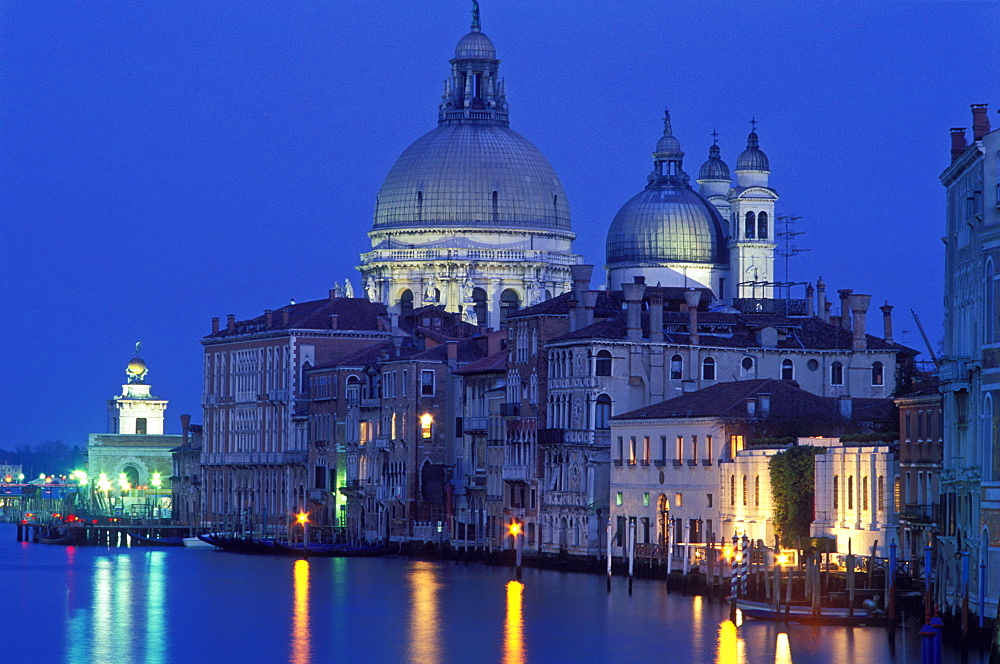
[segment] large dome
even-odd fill
[[[653,186],[641,192],[625,203],[613,220],[607,236],[606,255],[607,264],[657,264],[675,262],[691,262],[707,264],[719,264],[729,262],[721,218],[713,205],[689,187],[657,187]]]
[[[491,40],[484,34],[475,29],[461,38],[456,47],[455,54],[455,59],[483,59],[496,60],[496,50]]]
[[[553,168],[539,150],[517,132],[498,124],[443,124],[419,138],[400,155],[385,179],[378,195],[374,216],[373,229],[404,228],[429,229],[441,226],[461,227],[547,229],[570,232],[570,216],[564,190]]]

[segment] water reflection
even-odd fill
[[[435,664],[441,660],[440,634],[438,596],[439,585],[437,568],[432,562],[418,561],[411,566],[409,578],[411,592],[410,635],[409,649],[410,661],[416,664]]]
[[[793,664],[793,660],[791,655],[791,651],[787,633],[782,632],[777,634],[775,654],[775,664]]]
[[[737,625],[727,619],[719,625],[718,646],[716,660],[716,664],[741,664],[746,661],[745,642],[738,632]]]
[[[169,659],[165,652],[168,641],[166,633],[165,585],[165,553],[161,551],[152,551],[147,554],[146,607],[146,664],[159,664]]]
[[[311,660],[311,652],[310,647],[311,641],[309,611],[309,562],[303,558],[295,561],[293,572],[293,590],[294,594],[291,639],[291,652],[290,661],[294,664],[308,664]]]
[[[525,660],[523,629],[523,584],[513,579],[506,584],[506,617],[504,633],[504,664],[524,664]]]

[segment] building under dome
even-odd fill
[[[362,255],[360,269],[368,299],[404,311],[433,304],[464,315],[467,321],[498,328],[508,313],[571,289],[570,267],[583,259],[572,253],[573,235],[565,192],[552,166],[535,146],[509,127],[507,103],[494,44],[481,30],[476,10],[471,31],[458,42],[439,110],[437,126],[405,149],[387,175],[378,194],[371,232],[372,250]]]
[[[737,159],[735,187],[716,142],[710,148],[708,158],[699,170],[698,192],[689,185],[690,178],[683,168],[684,153],[677,138],[673,134],[669,112],[665,112],[664,132],[653,153],[654,170],[648,177],[647,187],[624,204],[613,220],[607,236],[606,261],[608,288],[616,290],[640,277],[651,285],[711,288],[720,301],[731,302],[737,299],[763,299],[773,297],[773,269],[775,245],[770,224],[777,195],[768,185],[769,164],[755,131],[750,132],[747,149]]]

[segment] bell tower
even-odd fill
[[[756,132],[756,120],[751,120],[752,129],[748,137],[747,147],[739,156],[735,167],[736,183],[728,195],[730,211],[730,231],[729,246],[734,299],[772,299],[774,295],[774,257],[776,246],[774,239],[775,231],[774,207],[778,197],[777,192],[768,186],[769,160],[759,146],[759,138]]]

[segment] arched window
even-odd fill
[[[406,315],[413,311],[413,303],[414,297],[412,291],[407,289],[401,293],[399,303],[400,311],[401,315]]]
[[[873,386],[880,386],[884,385],[884,371],[883,364],[877,361],[873,363],[871,371],[872,371],[871,382]]]
[[[745,239],[755,239],[755,216],[753,212],[747,212],[745,216]]]
[[[508,317],[519,310],[520,306],[520,300],[517,292],[511,289],[506,289],[501,293],[500,300],[500,322],[502,325],[506,323]]]
[[[754,503],[755,507],[760,507],[760,475],[755,475],[754,490]]]
[[[602,350],[597,353],[595,365],[595,374],[598,376],[612,376],[612,354],[606,350]]]
[[[992,395],[986,394],[983,401],[982,422],[982,428],[984,443],[979,447],[983,452],[981,459],[976,459],[984,468],[986,473],[989,473],[994,464],[992,456],[995,445],[994,424]]]
[[[498,196],[498,192],[494,190],[492,193],[492,218],[495,224],[499,222],[499,211]]]
[[[472,298],[474,305],[474,309],[477,325],[488,325],[487,310],[487,295],[485,290],[481,288],[474,288],[472,292]]]
[[[788,359],[784,359],[781,364],[781,380],[794,380],[794,366],[792,360]]]
[[[673,380],[678,380],[682,379],[683,362],[682,358],[678,353],[672,356],[670,363],[670,378]]]
[[[757,225],[758,231],[757,235],[759,239],[767,239],[769,234],[768,223],[768,213],[761,211],[757,216]]]
[[[715,360],[711,357],[708,357],[703,360],[702,369],[702,379],[708,381],[715,380],[716,372]]]
[[[730,501],[732,506],[736,507],[736,478],[735,474],[730,477]]]
[[[418,190],[417,195],[417,207],[416,218],[417,222],[422,221],[423,203],[423,192]]]
[[[830,381],[831,385],[843,385],[843,366],[841,362],[835,361],[831,366]]]
[[[747,475],[744,474],[742,478],[742,502],[743,506],[748,506],[748,480]]]
[[[609,429],[610,425],[609,421],[612,413],[612,402],[611,397],[605,394],[600,394],[595,401],[595,429]]]

